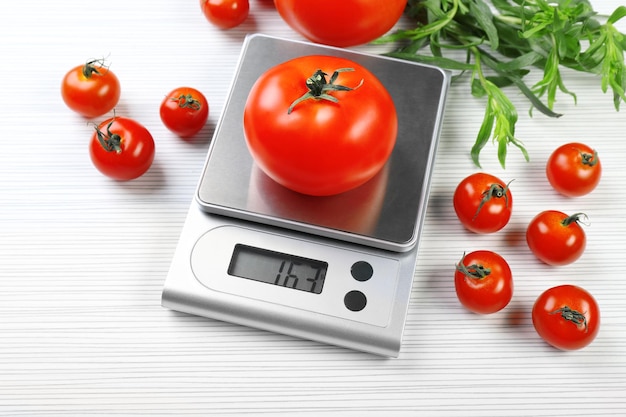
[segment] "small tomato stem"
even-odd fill
[[[472,220],[476,219],[476,218],[484,205],[493,198],[505,198],[505,206],[508,207],[508,196],[507,194],[510,183],[514,180],[512,180],[504,187],[500,184],[495,183],[491,185],[489,189],[483,192],[481,201]]]
[[[99,68],[104,68],[108,69],[104,64],[104,59],[93,59],[91,60],[86,62],[85,64],[82,68],[82,73],[86,78],[90,78],[94,73],[98,75],[101,75]],[[95,64],[99,64],[97,68]]]
[[[562,318],[575,324],[579,327],[583,325],[586,333],[588,331],[588,327],[586,318],[584,314],[576,310],[571,309],[569,306],[566,305],[562,307],[549,313],[550,315],[556,314],[560,314]]]
[[[463,262],[465,258],[465,252],[462,258],[456,266],[457,271],[458,271],[465,275],[466,277],[474,279],[482,279],[488,276],[491,272],[490,268],[486,268],[482,265],[478,264],[474,264],[466,266]]]
[[[583,217],[588,220],[588,216],[584,213],[576,213],[572,215],[567,217],[561,221],[561,224],[566,227],[572,224],[573,223],[580,223],[581,221],[581,217]]]
[[[193,110],[199,110],[201,107],[201,103],[194,98],[192,94],[186,94],[188,95],[181,94],[179,97],[171,98],[172,101],[177,101],[179,108],[189,108]]]
[[[596,165],[597,165],[598,159],[597,151],[593,150],[593,154],[590,154],[585,152],[581,152],[582,164],[585,165],[592,167]]]
[[[110,129],[115,119],[114,119],[107,125],[107,129],[106,133],[102,132],[97,125],[95,126],[96,134],[98,140],[103,149],[108,152],[122,153],[121,143],[123,138],[119,135],[111,132]]]

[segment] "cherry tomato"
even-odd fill
[[[199,91],[193,88],[187,87],[181,87],[173,90],[165,97],[160,106],[160,117],[165,126],[171,131],[181,137],[186,138],[193,136],[203,128],[207,120],[209,113],[209,108],[208,103],[204,95]]]
[[[453,205],[460,222],[469,230],[476,233],[493,233],[503,228],[510,220],[513,204],[513,199],[508,185],[495,176],[485,173],[474,173],[462,180],[455,190],[453,198]]]
[[[600,325],[600,312],[598,304],[592,295],[583,288],[572,285],[561,285],[547,290],[538,297],[532,309],[532,322],[539,336],[552,346],[562,350],[574,350],[582,348],[590,344],[596,338]]]
[[[513,296],[513,282],[511,270],[504,258],[495,252],[484,250],[478,250],[465,255],[457,265],[454,278],[457,297],[463,306],[473,312],[481,314],[490,314],[499,311],[508,305]]]
[[[389,31],[397,22],[401,16],[406,6],[406,0],[387,0],[383,1],[363,0],[345,0],[330,2],[321,2],[317,0],[274,0],[275,5],[283,20],[293,29],[311,41],[318,43],[342,47],[354,46],[372,41]]]
[[[61,90],[63,100],[69,108],[85,117],[91,118],[100,116],[112,110],[118,102],[121,94],[121,90],[120,83],[117,77],[109,68],[105,67],[103,60],[92,60],[83,65],[76,66],[65,75],[62,81]]]
[[[229,29],[238,26],[246,20],[249,14],[249,0],[200,0],[200,5],[203,13],[209,22],[222,29]]]
[[[103,174],[114,179],[122,181],[134,179],[144,174],[150,167],[153,161],[155,153],[155,143],[149,131],[135,120],[118,116],[105,120],[96,127],[90,142],[90,156],[95,167]]]
[[[530,249],[536,257],[547,264],[557,266],[570,264],[579,259],[584,251],[586,244],[586,235],[579,223],[581,218],[587,216],[582,213],[577,213],[570,216],[559,211],[551,210],[540,212],[530,223],[526,232],[526,237],[527,243]]]
[[[559,147],[553,152],[548,160],[546,167],[546,174],[549,181],[553,188],[560,193],[567,196],[574,197],[585,195],[589,193],[595,189],[599,182],[601,177],[602,167],[596,151],[584,144],[578,143],[569,143]]]
[[[338,194],[357,187],[372,178],[383,168],[394,147],[398,128],[397,113],[391,96],[381,82],[366,68],[347,59],[330,56],[304,56],[279,64],[262,74],[251,89],[244,110],[244,128],[247,145],[258,166],[275,181],[292,190],[305,194],[320,196]]]

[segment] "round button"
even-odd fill
[[[344,298],[344,303],[346,307],[350,310],[355,312],[363,310],[367,304],[367,300],[366,296],[362,292],[354,290],[347,293]]]
[[[373,275],[373,268],[368,262],[364,261],[358,261],[352,265],[351,270],[351,274],[355,280],[362,282],[369,280]]]

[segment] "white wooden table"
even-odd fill
[[[161,290],[218,116],[223,107],[244,36],[252,31],[301,40],[281,21],[269,0],[251,0],[251,17],[242,27],[226,32],[215,29],[202,16],[197,1],[129,1],[85,2],[62,0],[55,2],[2,2],[0,12],[0,416],[223,416],[246,415],[283,416],[589,416],[626,415],[626,286],[623,270],[626,236],[626,115],[615,112],[611,99],[590,76],[566,73],[567,85],[578,94],[578,105],[562,94],[556,103],[564,118],[527,117],[525,100],[511,92],[521,114],[517,132],[531,154],[530,164],[511,149],[506,170],[501,169],[489,144],[482,155],[483,169],[513,182],[514,216],[504,232],[483,237],[465,232],[456,220],[451,203],[452,191],[463,177],[477,170],[467,156],[482,117],[484,103],[471,97],[463,82],[451,88],[434,175],[431,200],[421,244],[402,353],[398,359],[388,359],[170,311],[160,306]],[[122,98],[116,112],[138,119],[152,131],[158,146],[154,165],[143,178],[118,184],[100,175],[91,165],[86,147],[93,127],[65,107],[58,92],[64,72],[90,58],[106,56],[122,83]],[[579,284],[594,294],[601,308],[603,324],[595,343],[580,351],[564,353],[547,346],[535,333],[529,318],[531,305],[542,290],[561,283]],[[454,266],[464,251],[492,248],[506,257],[514,271],[516,290],[510,306],[498,314],[484,317],[469,313],[457,302],[452,281]],[[535,259],[524,244],[524,227],[538,211],[549,208],[589,214],[588,246],[583,258],[571,266],[549,268]],[[571,200],[554,194],[542,173],[550,150],[571,139],[586,142],[598,149],[605,172],[599,188],[589,197]],[[158,117],[158,104],[171,88],[188,84],[203,91],[211,103],[210,123],[194,143],[183,142],[164,129]],[[617,0],[595,1],[598,11],[608,12],[620,4]],[[378,53],[385,48],[364,46],[357,49]]]

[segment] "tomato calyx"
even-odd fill
[[[576,310],[571,309],[569,306],[566,305],[562,307],[549,313],[552,315],[556,314],[560,314],[563,319],[569,321],[573,323],[578,327],[584,326],[585,332],[589,331],[586,318],[584,314]]]
[[[189,108],[193,110],[199,110],[202,106],[200,101],[194,98],[192,94],[182,94],[178,97],[174,97],[170,100],[177,102],[180,108]]]
[[[355,87],[349,87],[341,85],[335,83],[340,73],[345,72],[349,72],[356,71],[352,68],[341,68],[334,71],[329,81],[327,81],[327,73],[319,69],[310,77],[305,82],[309,91],[293,102],[286,113],[291,114],[295,106],[304,101],[309,99],[322,100],[326,100],[336,103],[340,100],[327,93],[330,91],[351,91],[357,89],[363,84],[363,80]]]
[[[582,217],[583,217],[588,220],[588,216],[584,213],[576,213],[572,215],[567,217],[561,221],[561,225],[565,226],[563,227],[567,227],[569,226],[573,223],[582,223],[581,218]]]
[[[108,68],[104,64],[104,59],[92,59],[94,60],[87,61],[82,68],[82,73],[85,78],[89,79],[94,74],[101,75],[99,68]],[[95,64],[99,64],[97,68]]]
[[[469,278],[476,279],[482,279],[488,276],[491,272],[491,268],[486,268],[482,265],[478,264],[474,264],[466,266],[463,262],[465,258],[465,252],[462,258],[456,266],[456,269],[464,275]]]
[[[483,206],[493,198],[505,198],[505,207],[509,208],[508,207],[508,196],[507,194],[510,184],[513,180],[503,187],[501,184],[496,183],[492,184],[482,195],[483,196],[474,215],[473,220],[478,216]]]
[[[597,151],[593,150],[593,154],[588,153],[584,152],[580,152],[582,163],[584,165],[591,167],[597,165],[598,161],[599,161]]]
[[[98,140],[101,146],[108,152],[115,152],[119,154],[123,151],[121,147],[122,138],[120,135],[111,132],[110,129],[115,120],[115,118],[107,125],[107,129],[106,133],[102,132],[97,125],[95,126],[96,134]]]

